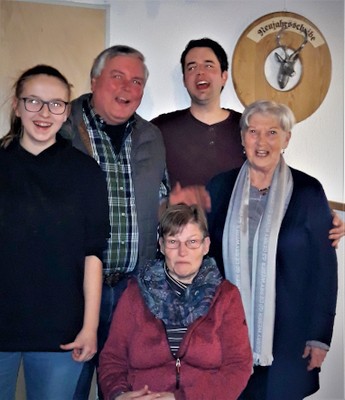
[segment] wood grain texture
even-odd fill
[[[331,80],[331,56],[327,43],[319,30],[306,18],[296,14],[280,12],[266,15],[253,22],[243,33],[240,37],[235,48],[232,61],[232,78],[236,92],[242,104],[246,106],[256,100],[263,99],[270,99],[287,105],[293,110],[297,122],[305,119],[316,111],[326,96]],[[290,90],[284,91],[273,88],[266,78],[264,67],[266,59],[272,51],[278,47],[276,37],[280,27],[269,29],[260,39],[260,34],[256,34],[257,41],[253,40],[253,32],[259,32],[266,22],[272,20],[278,20],[289,21],[289,17],[299,21],[309,27],[320,42],[316,46],[310,39],[300,53],[300,61],[302,65],[302,73],[298,84]],[[297,49],[303,40],[304,35],[302,31],[295,29],[287,29],[284,33],[284,43],[288,48]]]
[[[48,64],[60,70],[73,85],[73,98],[83,93],[90,91],[90,71],[94,58],[105,48],[106,7],[85,7],[77,6],[0,0],[0,128],[0,137],[7,132],[9,112],[11,105],[12,87],[19,75],[26,69],[41,63]]]

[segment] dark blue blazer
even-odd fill
[[[307,360],[301,359],[307,340],[316,340],[330,345],[335,314],[337,291],[337,263],[335,250],[327,236],[332,224],[332,216],[321,184],[314,178],[302,172],[291,168],[294,184],[292,196],[280,229],[277,248],[276,279],[276,310],[273,353],[274,360],[267,378],[267,395],[264,400],[291,400],[300,399],[317,391],[319,387],[318,374],[319,370],[315,369],[311,372],[307,372]],[[230,198],[239,170],[234,170],[215,176],[206,187],[211,195],[212,210],[208,215],[208,219],[211,242],[210,254],[215,258],[220,269],[224,272],[222,256],[222,236]]]

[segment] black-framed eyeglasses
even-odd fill
[[[23,100],[25,109],[30,112],[37,112],[41,111],[45,104],[47,105],[49,110],[52,114],[59,115],[63,114],[65,112],[66,108],[69,103],[61,100],[56,100],[44,101],[38,98],[24,97],[23,97],[19,100]]]
[[[185,246],[189,249],[196,249],[200,248],[200,247],[203,242],[205,238],[201,238],[203,239],[190,239],[185,241],[181,241],[176,239],[164,239],[164,243],[166,248],[171,249],[177,249],[180,247],[181,243],[185,244]]]

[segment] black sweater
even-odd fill
[[[15,141],[5,149],[0,148],[0,327],[0,351],[60,351],[59,344],[72,342],[82,326],[84,302],[83,293],[84,259],[89,255],[100,256],[109,234],[109,221],[106,183],[103,173],[94,160],[75,149],[65,140],[59,137],[56,143],[36,156],[26,151]]]

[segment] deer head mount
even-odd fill
[[[289,55],[287,51],[287,46],[282,44],[281,43],[281,37],[283,32],[286,28],[282,28],[277,34],[276,39],[278,47],[284,51],[284,55],[283,58],[280,54],[276,53],[275,54],[276,59],[280,64],[278,75],[278,83],[280,88],[283,89],[285,88],[289,80],[289,78],[294,76],[295,72],[294,68],[297,60],[301,51],[308,42],[308,37],[307,32],[308,31],[304,30],[304,39],[301,45]]]

